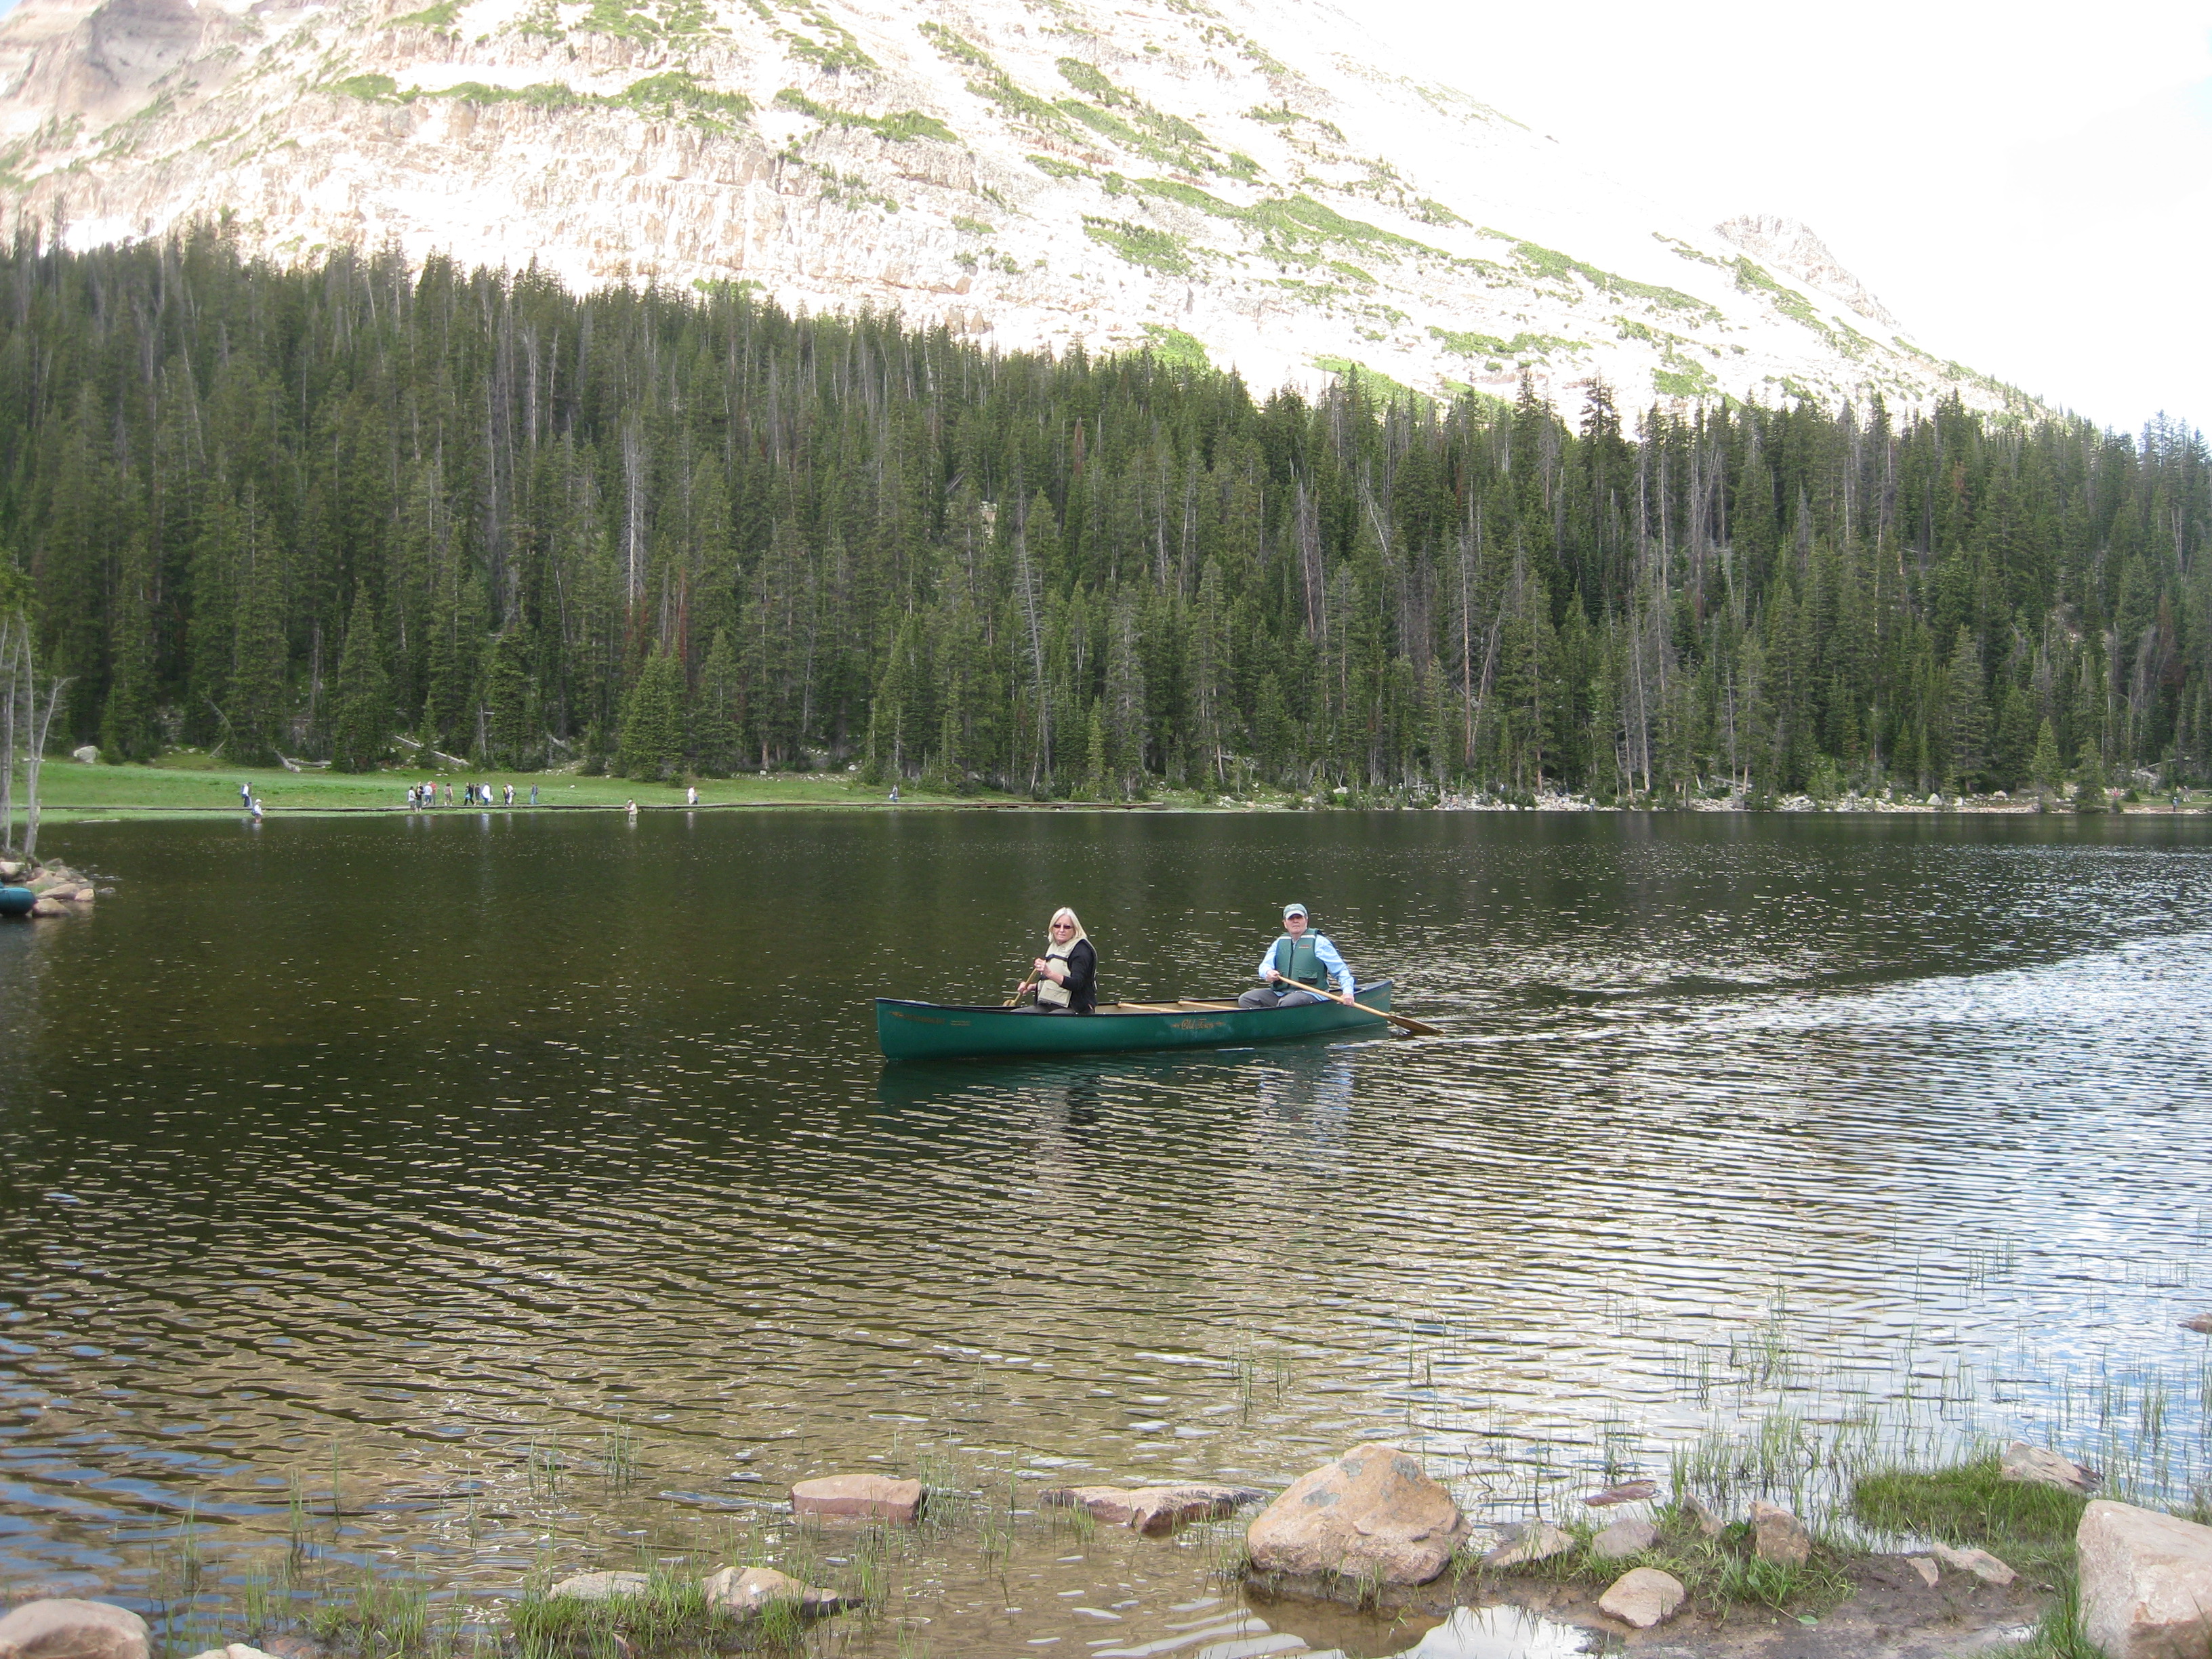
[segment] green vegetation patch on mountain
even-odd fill
[[[1246,207],[1232,204],[1200,188],[1176,180],[1146,178],[1134,182],[1139,191],[1243,226],[1257,233],[1268,252],[1279,257],[1317,259],[1334,246],[1391,258],[1413,256],[1449,259],[1443,251],[1345,215],[1306,194],[1263,198]],[[1356,267],[1345,266],[1340,272],[1371,283],[1373,278]]]
[[[1109,248],[1124,260],[1164,275],[1187,275],[1193,270],[1187,240],[1156,228],[1086,215],[1084,219],[1085,233],[1091,240]]]
[[[1074,137],[1065,115],[1052,104],[1028,91],[1011,77],[986,51],[955,31],[932,20],[917,24],[918,30],[945,59],[971,72],[965,82],[968,90],[995,106],[1007,119],[1028,124],[1060,137]]]
[[[1508,339],[1476,331],[1452,331],[1431,325],[1426,331],[1455,354],[1476,359],[1521,362],[1544,362],[1553,351],[1578,355],[1588,352],[1586,344],[1561,337],[1522,332]]]
[[[1765,270],[1747,256],[1739,256],[1730,265],[1739,291],[1763,295],[1774,307],[1784,315],[1840,348],[1842,342],[1802,295],[1775,280]]]
[[[1203,343],[1186,331],[1158,324],[1147,324],[1145,328],[1148,337],[1146,349],[1161,362],[1177,368],[1201,370],[1211,368],[1209,355]]]
[[[471,81],[438,89],[398,88],[391,76],[379,73],[358,74],[332,84],[331,91],[364,100],[409,103],[426,98],[451,100],[480,105],[520,104],[547,109],[591,107],[631,110],[662,118],[684,118],[716,131],[750,115],[752,103],[744,94],[718,92],[703,87],[688,72],[678,70],[640,79],[617,94],[581,94],[559,83],[540,82],[517,88],[500,87]]]
[[[879,118],[825,106],[793,88],[786,88],[776,94],[775,104],[798,111],[817,122],[868,131],[890,142],[909,142],[919,138],[957,144],[958,136],[938,118],[909,109],[895,111]]]
[[[1590,265],[1565,253],[1524,240],[1514,243],[1515,257],[1524,272],[1537,278],[1563,283],[1577,277],[1594,290],[1688,313],[1707,323],[1721,323],[1722,314],[1716,307],[1670,288],[1641,283]],[[1486,229],[1484,234],[1506,240],[1504,233]]]

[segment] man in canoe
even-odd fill
[[[1090,1014],[1095,1012],[1097,954],[1074,912],[1065,906],[1054,914],[1048,925],[1048,941],[1046,954],[1034,959],[1035,1000],[1027,1012]]]
[[[1331,939],[1310,929],[1307,908],[1295,902],[1285,908],[1283,935],[1271,946],[1260,964],[1259,975],[1267,984],[1244,992],[1239,998],[1239,1007],[1252,1009],[1294,1006],[1329,1000],[1327,981],[1334,974],[1346,997],[1356,996],[1355,978]]]

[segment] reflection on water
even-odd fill
[[[2212,1200],[2206,1109],[2212,842],[2195,823],[1395,816],[700,815],[644,817],[77,827],[57,850],[116,879],[96,916],[0,932],[0,1583],[64,1576],[144,1598],[192,1521],[213,1583],[304,1528],[323,1561],[408,1571],[472,1605],[550,1569],[633,1565],[641,1552],[823,1551],[778,1520],[788,1482],[836,1468],[906,1468],[1009,1517],[987,1570],[971,1524],[902,1542],[896,1617],[826,1626],[816,1643],[856,1654],[1170,1638],[1237,1528],[1159,1540],[1065,1537],[1033,1500],[1048,1484],[1206,1477],[1273,1486],[1359,1439],[1414,1445],[1486,1524],[1632,1472],[1792,1491],[1842,1448],[1926,1453],[1985,1431],[2058,1441],[2150,1492],[2203,1476],[2203,1342],[2174,1323],[2212,1296],[2191,1278]],[[998,997],[1060,902],[1087,917],[1114,997],[1235,990],[1288,896],[1306,898],[1353,963],[1449,1035],[1020,1065],[882,1066],[872,1051],[871,996]],[[1406,1632],[1302,1622],[1223,1601],[1309,1647],[1394,1652]]]
[[[1418,1644],[1406,1650],[1405,1659],[1570,1659],[1598,1650],[1604,1644],[1593,1632],[1541,1618],[1516,1606],[1456,1608],[1447,1620],[1425,1634]]]

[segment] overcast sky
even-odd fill
[[[1784,213],[1808,223],[1924,345],[2110,426],[2135,429],[2158,410],[2212,426],[2212,4],[2130,0],[2111,9],[1959,3],[1959,0],[1862,0],[1850,7],[1777,4],[1774,0],[1579,0],[1571,6],[1482,0],[1361,0],[1358,15],[1395,41],[1411,62],[1589,155],[1607,171],[1713,222],[1746,210]]]

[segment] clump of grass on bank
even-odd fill
[[[2029,1556],[2069,1555],[2087,1498],[2062,1488],[2002,1479],[1999,1457],[1992,1452],[1955,1465],[1923,1472],[1893,1468],[1868,1474],[1854,1483],[1848,1511],[1862,1525],[1874,1531],[1923,1535],[1951,1544],[1985,1547],[2020,1567],[2006,1550]]]
[[[1812,1553],[1803,1565],[1761,1560],[1753,1553],[1751,1528],[1742,1522],[1724,1528],[1717,1537],[1706,1537],[1692,1510],[1678,1504],[1662,1505],[1652,1516],[1659,1535],[1651,1547],[1632,1556],[1601,1559],[1589,1550],[1599,1528],[1583,1521],[1564,1527],[1577,1540],[1573,1548],[1547,1559],[1503,1571],[1483,1566],[1478,1555],[1463,1554],[1453,1563],[1455,1583],[1486,1589],[1529,1577],[1601,1590],[1631,1569],[1650,1566],[1668,1572],[1683,1584],[1690,1608],[1708,1617],[1723,1618],[1733,1610],[1755,1607],[1778,1612],[1821,1613],[1847,1600],[1854,1589],[1845,1569],[1853,1553],[1816,1536]]]

